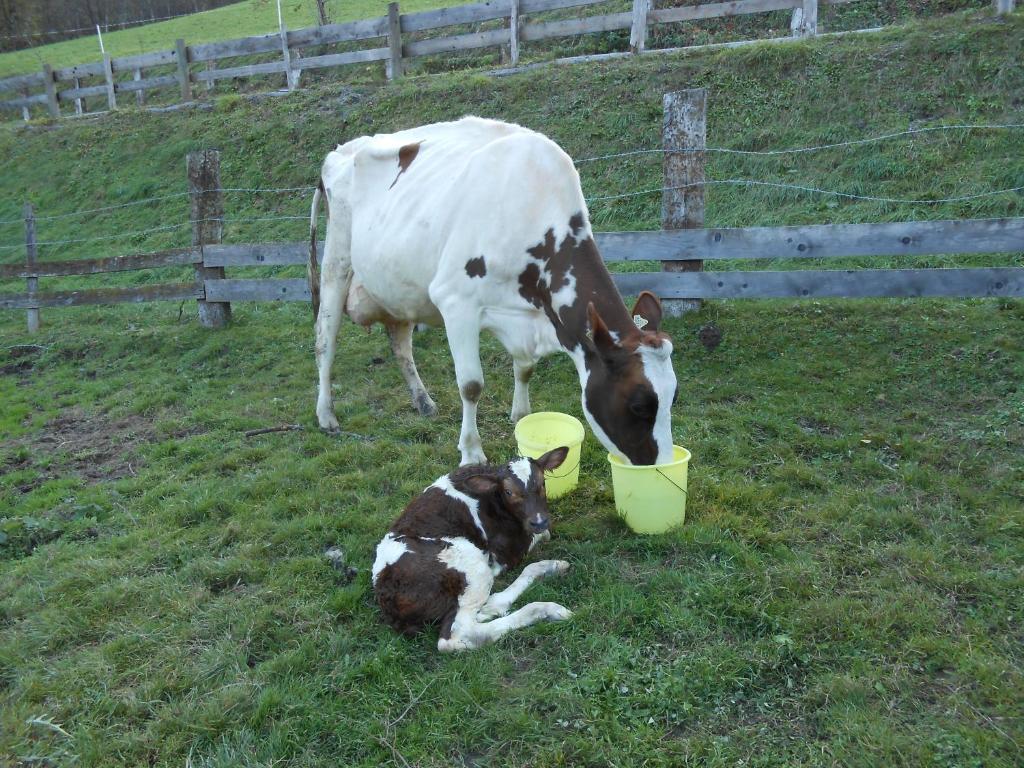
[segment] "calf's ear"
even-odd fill
[[[633,319],[641,329],[655,332],[659,330],[662,317],[662,308],[660,300],[652,293],[648,291],[642,291],[639,296],[632,312]]]
[[[482,475],[476,475],[466,478],[463,482],[464,487],[472,493],[479,496],[483,496],[494,492],[498,486],[498,479],[494,477]]]
[[[553,449],[535,460],[541,469],[545,471],[550,471],[556,469],[562,465],[566,458],[569,450],[570,449],[565,446]]]

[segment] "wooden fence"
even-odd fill
[[[630,51],[636,55],[645,51],[648,28],[659,25],[792,9],[791,34],[796,37],[818,34],[818,4],[844,4],[855,0],[742,0],[656,9],[653,0],[633,0],[632,11],[558,20],[532,18],[554,11],[602,4],[609,0],[488,0],[479,3],[402,15],[397,2],[390,3],[388,16],[339,24],[333,24],[212,43],[189,45],[179,38],[174,49],[120,58],[105,56],[102,61],[55,69],[45,63],[40,72],[0,79],[0,94],[13,92],[20,95],[0,101],[0,109],[21,110],[27,121],[31,107],[44,107],[52,117],[62,116],[64,107],[72,104],[76,114],[87,112],[86,99],[99,97],[108,109],[116,109],[119,99],[132,95],[142,105],[146,91],[173,88],[181,102],[192,101],[197,85],[210,89],[215,81],[264,75],[283,75],[286,88],[297,88],[302,71],[383,61],[388,78],[402,77],[408,59],[493,47],[507,48],[512,66],[518,63],[522,44],[575,35],[630,29]],[[494,21],[503,22],[500,28],[424,38],[422,32]],[[220,60],[277,53],[280,59],[221,67]],[[361,44],[374,46],[332,53],[308,51],[338,44]],[[146,69],[160,68],[164,74],[147,74]],[[82,85],[84,80],[102,80],[98,84]]]
[[[612,273],[623,296],[650,290],[662,297],[668,312],[673,315],[706,299],[876,297],[1024,297],[1024,267],[917,268],[897,269],[812,269],[764,271],[702,270],[706,262],[775,259],[813,259],[821,261],[853,257],[908,257],[943,254],[1024,253],[1024,217],[933,221],[734,228],[704,228],[704,166],[707,93],[702,89],[692,89],[664,95],[662,231],[596,233],[596,242],[605,262],[661,261],[661,271]],[[208,327],[219,327],[229,321],[231,301],[310,301],[310,293],[305,278],[228,278],[225,269],[307,264],[309,243],[222,244],[224,211],[217,150],[190,153],[187,160],[192,246],[156,253],[56,262],[38,261],[33,210],[25,205],[26,260],[22,264],[0,265],[0,280],[26,279],[25,293],[0,294],[0,309],[27,309],[29,332],[39,329],[39,308],[164,300],[197,300],[201,322]],[[102,274],[167,267],[192,267],[193,281],[56,292],[38,292],[39,278]]]

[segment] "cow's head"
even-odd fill
[[[642,292],[632,312],[636,326],[621,337],[607,327],[592,303],[588,307],[589,334],[592,342],[585,350],[586,379],[583,383],[583,410],[596,436],[610,453],[633,464],[644,465],[665,463],[672,460],[671,408],[675,400],[677,384],[671,360],[672,344],[670,338],[659,330],[662,314],[660,301],[650,292]]]
[[[466,480],[466,487],[479,496],[494,494],[500,508],[518,522],[529,535],[541,535],[550,528],[544,473],[558,468],[566,459],[569,447],[558,447],[535,459],[523,457],[513,460],[497,474],[472,476]]]

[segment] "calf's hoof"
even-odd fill
[[[570,619],[573,615],[571,611],[560,604],[554,603],[541,603],[544,607],[545,618],[549,621],[564,621]]]

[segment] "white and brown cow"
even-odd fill
[[[569,449],[561,446],[536,459],[519,458],[502,467],[488,466],[463,467],[442,477],[411,502],[378,545],[372,575],[375,594],[385,622],[403,634],[412,635],[428,624],[440,623],[439,651],[471,650],[501,637],[508,632],[544,620],[566,620],[572,614],[558,603],[533,602],[509,614],[512,604],[538,578],[567,571],[568,562],[551,560],[530,563],[507,589],[491,595],[495,575],[517,566],[538,541],[551,536],[543,472],[560,467]]]
[[[314,303],[319,390],[316,412],[322,429],[338,429],[331,399],[330,369],[343,312],[360,324],[384,323],[417,409],[429,416],[437,411],[419,376],[412,356],[411,331],[417,321],[445,325],[464,408],[459,442],[462,464],[485,462],[476,417],[484,380],[479,354],[480,330],[491,331],[512,355],[515,383],[511,415],[513,422],[530,412],[528,382],[538,358],[557,351],[566,352],[576,365],[581,385],[583,410],[596,436],[611,453],[635,464],[664,463],[672,457],[671,410],[676,388],[671,339],[659,330],[662,306],[653,294],[642,293],[632,313],[627,310],[596,248],[577,172],[569,156],[545,136],[516,125],[470,117],[455,122],[430,125],[393,134],[357,138],[327,155],[312,210],[310,276]],[[318,280],[315,253],[317,212],[322,193],[327,199],[328,221],[322,273]]]

